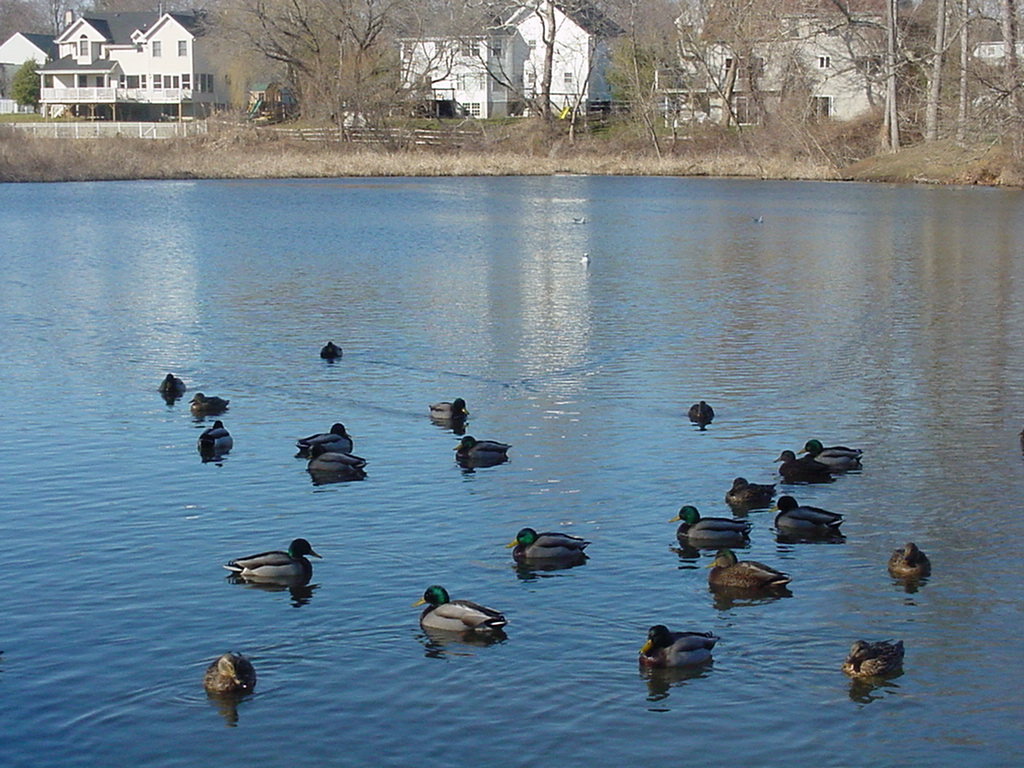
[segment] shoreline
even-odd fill
[[[841,181],[1024,188],[1024,168],[1001,145],[990,144],[960,147],[948,141],[914,146],[893,154],[877,155],[838,168],[828,163],[777,151],[752,154],[735,147],[686,147],[657,159],[640,147],[614,147],[606,143],[589,141],[570,146],[562,140],[510,150],[507,146],[459,148],[405,148],[287,140],[254,134],[225,133],[161,140],[126,138],[86,139],[33,138],[8,131],[0,135],[0,183],[151,180],[447,177],[587,175],[700,177],[790,181]]]

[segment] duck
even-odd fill
[[[843,471],[861,469],[861,457],[864,452],[860,449],[856,449],[840,446],[823,447],[822,443],[815,438],[807,441],[800,453],[806,453],[814,460],[829,467],[833,471]]]
[[[711,659],[711,652],[719,638],[710,633],[688,632],[672,632],[663,624],[650,627],[646,641],[639,651],[639,661],[642,666],[661,668],[691,666],[705,663]]]
[[[591,261],[591,257],[589,253],[583,253],[580,258],[580,263],[585,267],[589,267]]]
[[[312,473],[327,473],[351,475],[365,477],[363,469],[367,463],[366,459],[345,452],[335,451],[321,444],[315,444],[310,451],[311,457],[307,465],[307,470]]]
[[[432,404],[429,407],[430,418],[437,420],[458,420],[467,418],[469,414],[464,398],[455,398],[452,402],[444,401]]]
[[[307,555],[320,558],[305,538],[297,538],[291,542],[287,551],[270,551],[233,559],[222,566],[242,578],[257,581],[268,581],[298,579],[308,581],[312,575],[312,564],[306,559]]]
[[[527,527],[520,530],[513,541],[506,545],[506,548],[513,548],[513,557],[517,563],[531,560],[558,561],[576,561],[585,560],[587,556],[584,551],[590,542],[580,537],[558,532],[547,532],[539,533],[532,528]]]
[[[795,453],[790,450],[784,450],[775,461],[780,463],[779,472],[785,483],[828,483],[833,481],[831,470],[827,465],[818,462],[808,455],[798,459]]]
[[[689,420],[694,423],[698,424],[701,428],[712,422],[715,414],[713,408],[702,400],[690,407],[688,413]]]
[[[412,606],[430,604],[423,611],[419,619],[420,626],[424,629],[429,629],[453,632],[499,632],[508,622],[503,614],[493,609],[468,600],[452,600],[444,586],[432,585],[426,589],[421,599]]]
[[[198,448],[200,452],[205,455],[220,455],[231,450],[233,446],[233,439],[221,420],[216,420],[212,426],[202,432],[198,439]]]
[[[850,652],[842,666],[843,671],[849,676],[857,678],[875,677],[895,674],[901,671],[904,654],[903,641],[892,642],[884,641],[873,643],[858,639],[852,646]]]
[[[907,542],[904,546],[894,550],[888,561],[888,572],[895,578],[921,578],[929,575],[931,570],[930,560],[917,546],[914,542]]]
[[[677,537],[683,544],[695,547],[704,546],[744,546],[748,540],[751,523],[743,520],[715,517],[702,518],[697,508],[691,505],[685,505],[669,522],[682,521],[677,530]]]
[[[250,693],[254,690],[256,682],[256,672],[250,661],[243,654],[225,653],[215,660],[207,667],[204,677],[204,687],[210,694],[234,694],[238,695]]]
[[[718,551],[712,564],[708,579],[710,587],[732,587],[754,589],[769,589],[783,587],[791,581],[791,576],[759,562],[749,560],[739,561],[732,549],[724,548]]]
[[[334,343],[333,341],[329,341],[320,349],[320,358],[328,360],[335,360],[342,357],[343,353],[342,348]]]
[[[328,450],[332,452],[351,453],[354,446],[353,440],[342,423],[335,423],[331,427],[329,432],[314,434],[297,440],[296,444],[299,449],[299,457],[310,457],[313,446],[322,445]]]
[[[813,534],[837,534],[843,521],[843,515],[815,507],[799,505],[797,501],[791,496],[786,495],[779,498],[772,510],[778,512],[775,518],[775,526],[779,529],[794,533]]]
[[[179,378],[169,372],[159,385],[158,391],[166,397],[176,398],[182,396],[187,390],[185,383]]]
[[[476,440],[473,436],[463,436],[456,449],[456,458],[459,462],[477,466],[485,466],[498,464],[508,460],[507,453],[511,445],[496,441],[488,440]]]
[[[759,484],[749,483],[744,477],[735,477],[732,486],[725,496],[726,503],[732,507],[747,509],[770,506],[775,493],[775,484]]]
[[[216,396],[206,397],[202,392],[196,392],[190,402],[190,408],[193,415],[200,416],[217,414],[221,413],[227,409],[230,401]]]

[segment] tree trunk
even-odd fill
[[[1016,46],[1017,38],[1017,17],[1016,0],[1001,0],[1001,28],[1005,49],[1004,65],[1005,85],[1011,117],[1015,120],[1021,117],[1021,95],[1019,87],[1019,65]]]
[[[540,114],[546,120],[550,120],[552,115],[551,104],[551,89],[553,74],[553,64],[555,41],[555,8],[553,0],[544,0],[542,11],[542,40],[544,47],[544,58],[541,82],[540,97]]]
[[[960,63],[956,143],[961,146],[965,144],[967,125],[968,95],[969,29],[969,0],[962,0],[961,9],[960,54]]]
[[[890,152],[897,152],[900,147],[897,101],[896,56],[897,44],[897,0],[887,0],[887,39],[886,62],[886,97],[885,120],[886,136],[883,143]]]
[[[931,75],[927,100],[925,128],[925,141],[936,141],[938,137],[939,105],[941,94],[942,71],[944,62],[946,15],[946,0],[937,0],[936,7],[935,41]]]
[[[730,62],[726,72],[725,81],[722,95],[724,103],[723,107],[722,122],[723,127],[729,127],[733,113],[733,109],[731,101],[734,92],[738,65],[737,57],[734,55]]]

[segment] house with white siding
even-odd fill
[[[26,61],[32,61],[41,66],[49,60],[55,51],[53,35],[49,35],[17,32],[0,45],[0,113],[21,111],[13,100],[10,91],[13,77]],[[31,111],[30,107],[24,109]]]
[[[550,18],[546,4],[553,3],[554,43],[550,95],[551,109],[557,114],[610,102],[611,94],[605,75],[609,59],[609,43],[622,30],[585,0],[536,0],[514,6],[499,22],[483,33],[454,37],[407,38],[400,41],[403,82],[410,91],[416,92],[440,116],[464,116],[485,118],[515,116],[528,114],[542,90],[545,30]]]
[[[217,69],[210,55],[210,42],[204,33],[203,16],[198,13],[160,13],[142,12],[90,13],[71,19],[56,40],[59,58],[41,67],[41,107],[44,115],[52,117],[69,113],[95,119],[132,120],[179,119],[206,116],[227,103],[227,80]]]

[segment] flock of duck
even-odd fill
[[[747,546],[752,523],[742,518],[702,517],[695,506],[685,504],[670,522],[679,522],[676,537],[686,549],[718,549],[707,578],[712,591],[735,597],[788,594],[789,575],[768,565],[750,560],[739,560],[731,548]],[[776,513],[774,523],[780,537],[792,540],[839,538],[843,515],[800,503],[791,495],[782,495],[773,503],[776,484],[755,484],[737,476],[724,499],[735,512],[767,508]],[[453,599],[442,585],[430,585],[415,606],[425,605],[418,622],[424,630],[458,634],[464,637],[501,637],[507,620],[501,612],[467,599]],[[291,586],[306,585],[313,575],[309,557],[321,558],[305,538],[295,538],[286,551],[271,551],[235,558],[224,564],[235,580]],[[297,439],[298,456],[309,459],[307,467],[315,482],[333,482],[365,478],[366,460],[352,453],[355,443],[342,423],[335,423],[328,431]],[[830,483],[837,474],[861,469],[862,450],[843,446],[827,446],[811,438],[799,454],[786,449],[776,460],[783,483]],[[674,631],[660,624],[651,627],[639,652],[640,666],[651,668],[695,666],[710,661],[718,637],[706,632]],[[540,532],[524,526],[508,545],[516,563],[543,568],[572,567],[588,560],[586,539],[559,532]],[[469,411],[463,398],[429,405],[430,419],[462,436],[455,450],[457,463],[467,468],[494,466],[508,460],[509,444],[491,440],[478,440],[464,433]],[[841,668],[853,678],[877,678],[900,673],[905,652],[902,641],[855,642]],[[211,695],[243,695],[253,691],[257,675],[251,662],[241,654],[226,653],[208,665],[203,684]],[[929,559],[912,541],[892,552],[887,566],[892,577],[914,582],[930,574]],[[232,448],[232,437],[219,419],[199,436],[198,449],[204,461],[219,459]],[[218,415],[228,409],[229,400],[196,393],[189,404],[194,417]],[[712,407],[702,400],[689,408],[688,417],[702,431],[715,419]],[[169,373],[158,388],[169,403],[184,395],[187,388],[182,380]],[[330,341],[319,353],[326,361],[338,360],[343,350]]]

